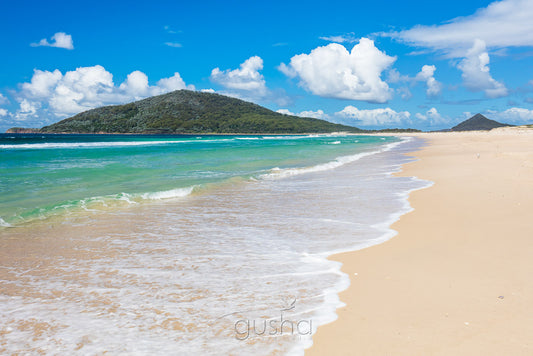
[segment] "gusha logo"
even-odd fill
[[[295,320],[287,319],[285,314],[295,309],[296,302],[296,298],[290,298],[292,299],[283,298],[284,307],[280,309],[280,318],[266,319],[256,319],[252,320],[246,319],[241,319],[235,322],[234,327],[236,340],[245,340],[251,337],[266,336],[298,335],[312,335],[312,320],[310,319]]]

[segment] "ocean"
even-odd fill
[[[317,327],[336,319],[335,309],[342,305],[337,293],[347,288],[349,280],[337,263],[326,258],[334,253],[360,249],[385,241],[396,234],[388,227],[410,208],[406,199],[410,191],[429,185],[415,178],[393,176],[410,158],[404,154],[415,150],[424,142],[414,138],[345,135],[245,136],[181,136],[0,134],[0,353],[91,354],[219,354],[298,355],[311,345]]]

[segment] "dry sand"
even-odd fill
[[[416,135],[427,138],[429,145],[414,154],[420,160],[406,165],[401,175],[413,176],[434,181],[433,187],[413,192],[409,199],[414,211],[402,217],[393,227],[400,234],[385,243],[364,250],[336,255],[331,258],[343,262],[343,271],[350,275],[351,286],[339,296],[348,305],[338,310],[339,320],[319,328],[314,338],[314,346],[307,350],[306,355],[533,355],[533,129],[499,129],[486,133],[434,133]]]

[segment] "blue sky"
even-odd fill
[[[213,1],[193,2],[171,1],[94,1],[90,3],[53,1],[31,1],[3,2],[0,6],[0,37],[3,50],[0,59],[0,132],[12,126],[40,127],[94,107],[128,102],[178,89],[206,90],[238,97],[260,104],[277,111],[321,118],[365,128],[412,127],[426,130],[447,128],[478,112],[496,120],[516,124],[533,124],[533,0],[427,2],[423,1],[334,1]]]

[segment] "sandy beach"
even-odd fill
[[[450,133],[428,133],[416,135],[428,139],[428,146],[413,154],[418,160],[404,166],[400,175],[413,176],[433,181],[432,187],[411,193],[409,200],[414,210],[392,225],[399,234],[385,243],[358,251],[336,255],[331,258],[343,263],[343,271],[350,275],[351,286],[339,296],[346,306],[338,310],[338,320],[319,328],[313,339],[314,344],[305,355],[533,355],[533,285],[531,276],[533,253],[533,130],[513,128],[494,130],[490,132]]]

